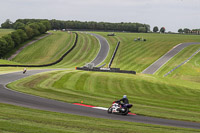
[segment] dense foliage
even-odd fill
[[[200,29],[191,29],[193,30],[186,28],[182,29],[181,27],[179,30],[178,28],[178,32],[182,34],[182,33],[187,34],[198,34],[199,36],[200,33]]]
[[[158,32],[159,30],[157,26],[156,25],[153,29],[153,32]]]
[[[37,19],[19,19],[14,23],[13,24],[13,28],[16,28],[23,27],[23,25],[28,25],[26,24],[37,22],[44,21],[49,21],[51,25],[51,29],[53,30],[54,29],[60,30],[65,29],[79,29],[94,30],[111,31],[121,31],[138,32],[146,32],[150,31],[150,27],[148,24],[134,23],[122,23],[124,22],[118,23],[100,22],[96,22],[92,21],[88,22],[87,21],[83,22],[79,21],[66,21],[51,19],[53,20]]]
[[[9,18],[7,21],[2,24],[1,25],[2,28],[14,28],[17,30],[9,34],[5,35],[1,38],[0,39],[0,58],[4,57],[5,54],[11,50],[19,45],[19,44],[23,43],[28,40],[31,39],[36,36],[43,34],[47,31],[50,30],[51,26],[49,22],[49,21],[42,20],[37,22],[30,22],[25,24],[17,21],[14,23],[10,22]]]
[[[160,30],[161,33],[165,33],[165,27],[162,27]]]

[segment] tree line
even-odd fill
[[[15,31],[9,34],[5,35],[0,38],[0,58],[4,57],[6,53],[7,53],[16,47],[20,44],[26,42],[24,41],[30,40],[35,37],[45,33],[47,31],[51,29],[51,23],[50,25],[49,21],[43,20],[36,22],[30,22],[25,24],[20,22],[18,22],[12,23],[9,19],[5,21],[7,22],[2,23],[1,26],[3,28],[12,28],[16,29]]]
[[[180,28],[179,30],[178,28],[178,32],[182,34],[184,33],[185,34],[200,34],[200,29],[192,29],[192,30],[188,28],[183,28],[185,29]]]
[[[150,30],[150,25],[146,24],[136,23],[123,23],[125,22],[118,23],[100,22],[96,22],[92,21],[88,22],[87,21],[83,22],[79,21],[66,21],[51,19],[53,20],[41,19],[19,19],[14,23],[11,22],[6,24],[4,23],[0,26],[3,28],[13,28],[15,29],[21,27],[30,23],[40,22],[41,21],[49,21],[51,25],[51,29],[53,30],[55,29],[59,30],[66,29],[73,29],[77,30],[81,29],[90,30],[94,30],[111,31],[120,31],[137,32],[149,32]]]
[[[123,23],[125,22],[118,23],[100,22],[92,22],[94,21],[89,22],[85,21],[86,22],[76,21],[66,21],[54,20],[50,20],[50,22],[53,30],[54,29],[80,29],[93,30],[110,31],[119,31],[136,32],[149,32],[150,30],[150,26],[146,24],[136,23]]]
[[[153,32],[158,32],[158,31],[161,33],[165,33],[166,30],[165,27],[161,27],[159,31],[159,29],[158,26],[156,26],[153,28]]]

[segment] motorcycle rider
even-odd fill
[[[129,101],[126,95],[124,95],[122,99],[119,100],[120,103],[122,101],[124,103],[121,103],[122,105],[129,104]]]
[[[123,95],[123,98],[118,101],[120,105],[121,104],[122,106],[126,106],[124,105],[129,104],[129,101],[126,95]],[[122,111],[122,108],[119,108],[120,111]],[[122,104],[121,102],[122,100]],[[129,112],[130,112],[130,111],[129,110]]]

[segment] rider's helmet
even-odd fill
[[[127,98],[126,94],[125,96],[124,94],[123,98]]]

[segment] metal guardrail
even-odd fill
[[[175,70],[181,66],[186,63],[195,55],[199,52],[200,52],[200,49],[198,49],[195,53],[186,60],[176,67],[174,68],[164,75],[164,77],[168,76],[170,74]]]
[[[109,63],[108,67],[110,68],[114,59],[118,49],[120,42],[121,41],[119,41],[116,47],[112,57]]]
[[[104,68],[94,67],[91,69],[90,69],[86,67],[76,67],[76,70],[93,71],[100,72],[108,72],[123,73],[132,74],[136,74],[136,71],[130,71],[124,70],[120,70],[120,68]]]
[[[76,36],[74,44],[66,53],[63,53],[65,54],[56,61],[48,64],[38,65],[14,65],[4,64],[0,64],[0,67],[42,67],[51,66],[56,64],[62,61],[65,56],[67,55],[73,50],[77,43],[78,39],[78,34],[75,32],[74,32]]]

